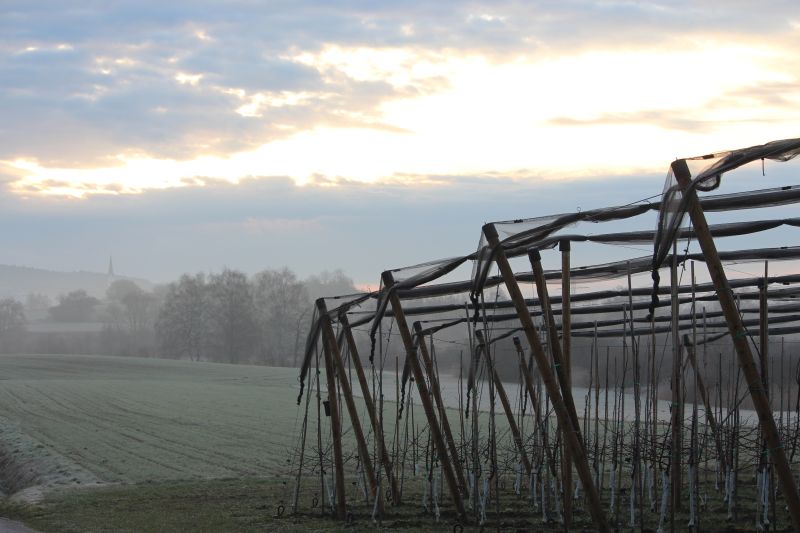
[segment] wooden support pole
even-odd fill
[[[700,245],[735,347],[739,364],[748,385],[754,407],[758,415],[761,428],[777,473],[783,494],[790,513],[794,529],[800,532],[800,496],[785,453],[770,406],[768,397],[764,388],[747,339],[747,334],[733,299],[733,295],[706,220],[695,191],[689,188],[691,181],[691,175],[685,160],[677,160],[672,163],[672,169],[677,180],[687,197],[688,212],[695,230],[695,234]]]
[[[520,362],[524,379],[524,385],[531,403],[535,418],[535,426],[542,434],[542,446],[547,457],[547,463],[554,468],[554,460],[552,456],[552,451],[549,445],[548,436],[547,432],[538,427],[542,422],[539,415],[542,411],[535,388],[536,387],[531,368],[525,358],[524,350],[518,337],[514,335],[513,340]]]
[[[759,336],[760,370],[761,378],[764,389],[771,407],[769,373],[769,341],[768,324],[769,320],[767,291],[768,283],[768,261],[764,261],[764,276],[760,283],[759,292]],[[771,482],[771,476],[767,477],[770,472],[769,463],[769,457],[766,452],[766,442],[762,442],[762,452],[759,460],[758,471],[758,476],[763,476],[761,482],[763,484],[768,483],[768,478]],[[766,489],[762,486],[762,490],[769,491],[769,484]],[[760,517],[757,520],[757,524],[761,524]]]
[[[564,369],[566,375],[567,387],[571,390],[572,385],[571,372],[571,280],[570,272],[571,264],[570,258],[571,244],[568,239],[560,240],[559,247],[561,252],[562,266],[562,280],[561,284],[562,294],[562,333]],[[562,484],[564,492],[564,526],[568,531],[572,522],[573,495],[572,488],[573,484],[572,467],[572,460],[568,446],[563,446],[562,465]]]
[[[358,453],[369,485],[370,494],[374,502],[377,489],[376,478],[372,462],[362,428],[345,367],[342,360],[341,354],[324,300],[320,298],[317,302],[320,323],[324,340],[327,345],[330,355],[338,373],[339,381],[357,444]]]
[[[535,283],[547,330],[550,350],[552,355],[555,374],[566,408],[569,424],[561,426],[563,432],[572,429],[579,432],[580,425],[578,420],[571,389],[568,386],[563,355],[556,325],[550,302],[540,254],[538,250],[533,249],[528,251],[529,258],[533,271]],[[579,445],[583,449],[582,439]]]
[[[682,359],[680,345],[678,287],[679,282],[677,271],[677,245],[673,243],[672,261],[670,271],[671,277],[672,349],[673,364],[671,384],[672,388],[671,413],[671,443],[670,452],[671,500],[670,517],[672,526],[674,529],[675,514],[679,512],[681,508],[682,476],[681,466],[682,460],[683,413],[682,406]]]
[[[640,430],[641,406],[639,343],[634,334],[634,318],[632,279],[630,261],[627,266],[628,300],[628,315],[631,347],[633,359],[634,387],[634,410],[635,408],[632,477],[631,497],[632,507],[635,508],[637,503],[639,508],[639,526],[642,530],[644,526],[643,507],[644,495],[641,466],[642,446]],[[633,516],[630,526],[634,525]]]
[[[705,408],[707,421],[711,429],[715,442],[717,453],[721,461],[725,462],[722,440],[713,410],[710,403],[710,400],[703,376],[700,371],[696,357],[696,349],[689,338],[689,334],[684,334],[683,339],[684,348],[686,348],[689,361],[696,373],[697,387]]]
[[[341,422],[337,397],[336,380],[334,365],[331,354],[331,346],[336,346],[335,338],[329,339],[327,333],[323,339],[323,350],[325,361],[328,398],[332,432],[334,461],[335,495],[336,517],[341,520],[346,520],[346,502],[341,434]],[[325,309],[324,300],[320,298],[316,301],[319,309],[320,321],[328,317]]]
[[[417,386],[419,394],[429,425],[429,430],[434,441],[440,460],[446,481],[458,515],[461,520],[466,520],[466,514],[462,496],[459,489],[452,466],[447,454],[447,450],[436,416],[431,399],[426,388],[424,375],[418,359],[412,336],[403,311],[400,299],[393,288],[395,283],[391,271],[384,271],[382,275],[384,290],[388,291],[390,301],[395,318],[395,322],[400,333],[406,350],[406,355],[412,370]]]
[[[483,351],[484,356],[487,361],[487,368],[492,369],[492,378],[497,392],[504,410],[516,446],[527,475],[530,476],[532,467],[524,447],[521,433],[515,419],[507,394],[494,364],[489,360],[490,356],[489,350],[484,338],[482,331],[478,330],[475,332],[479,344],[478,349]]]
[[[485,224],[483,228],[483,232],[494,252],[494,259],[498,266],[521,323],[549,397],[552,403],[560,425],[573,431],[566,431],[564,435],[569,447],[584,489],[595,528],[602,532],[610,532],[609,525],[602,507],[599,494],[592,478],[582,441],[570,390],[565,391],[570,403],[566,404],[540,341],[523,296],[504,251],[500,245],[498,233],[493,224]],[[568,404],[573,409],[570,414]]]
[[[441,420],[442,430],[454,467],[461,494],[467,494],[468,490],[466,481],[456,445],[452,433],[450,424],[446,414],[445,405],[441,395],[441,391],[439,381],[433,363],[432,358],[426,345],[424,337],[421,333],[422,328],[420,322],[415,322],[413,327],[418,339],[419,352],[422,358],[428,374],[431,386],[431,390]]]
[[[767,289],[768,281],[768,261],[765,261],[764,268],[764,277],[759,289],[759,340],[761,371],[761,376],[767,396],[770,397],[769,382],[769,340],[768,323],[769,319]]]
[[[397,477],[393,469],[391,457],[386,447],[383,430],[377,415],[374,403],[360,358],[350,325],[345,312],[339,313],[339,322],[343,329],[345,337],[357,376],[373,430],[378,439],[378,444],[381,448],[381,457],[387,478],[390,480],[393,503],[397,506],[400,502],[400,494]]]

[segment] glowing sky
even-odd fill
[[[605,176],[650,177],[662,173],[671,159],[797,136],[800,104],[800,5],[796,2],[636,2],[624,1],[480,2],[183,1],[167,2],[33,2],[8,0],[0,8],[0,180],[6,200],[32,219],[57,203],[68,218],[98,213],[96,195],[118,198],[150,195],[173,189],[184,191],[186,203],[223,184],[250,188],[258,181],[290,185],[286,201],[301,203],[324,196],[332,187],[415,196],[430,194],[460,196],[470,182],[489,187],[526,184],[533,188],[567,179],[596,180]],[[59,267],[21,246],[8,247],[6,261]],[[243,214],[244,219],[292,221],[291,228],[309,228],[308,219],[288,213]],[[221,262],[201,261],[196,269],[220,268]],[[86,268],[90,265],[64,258],[64,267]],[[187,263],[174,263],[168,274],[191,269]]]

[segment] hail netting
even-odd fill
[[[788,161],[800,154],[800,138],[795,138],[776,141],[746,148],[684,159],[693,178],[685,192],[678,183],[671,166],[668,170],[661,200],[654,244],[652,267],[654,286],[653,303],[656,304],[656,289],[659,282],[658,269],[663,263],[667,256],[688,208],[688,199],[691,191],[706,192],[716,189],[720,186],[723,174],[749,163],[760,160]],[[795,201],[792,197],[794,191],[787,189],[785,195],[774,189],[772,203],[763,203],[761,207]],[[737,208],[732,206],[727,209]]]
[[[471,256],[466,256],[432,261],[416,265],[389,270],[394,278],[394,285],[390,287],[384,287],[381,279],[381,289],[379,293],[377,308],[370,331],[371,346],[370,361],[374,359],[376,343],[376,337],[381,320],[385,313],[392,293],[420,286],[445,276],[469,260]]]
[[[494,222],[501,239],[501,245],[509,257],[524,255],[529,247],[543,249],[552,248],[562,240],[608,243],[639,243],[654,238],[654,252],[651,268],[655,274],[669,254],[669,246],[676,237],[693,237],[693,231],[679,228],[686,209],[685,195],[680,190],[670,169],[660,202],[618,206],[550,216]],[[429,262],[393,270],[396,282],[393,288],[402,299],[426,298],[467,293],[472,293],[473,308],[477,308],[477,295],[485,288],[499,285],[503,282],[499,276],[489,277],[493,254],[482,235],[477,252],[468,255]],[[788,161],[800,153],[800,139],[790,139],[742,149],[686,159],[694,176],[691,188],[708,192],[719,185],[722,174],[747,163],[761,159]],[[782,205],[800,201],[800,186],[790,186],[739,193],[705,197],[700,200],[704,211],[721,211]],[[653,232],[647,231],[586,235],[558,235],[559,231],[580,222],[601,222],[631,218],[652,210],[659,211],[657,229]],[[713,236],[740,235],[785,225],[798,226],[798,218],[716,225],[711,227]],[[372,321],[373,340],[380,320],[386,314],[389,292],[384,289],[375,294],[341,296],[341,306],[356,306],[370,298],[378,298],[377,312],[371,317],[360,317],[359,325]],[[577,279],[608,278],[624,274],[629,267],[627,261],[580,267],[571,274]],[[737,256],[742,260],[790,258],[796,253],[795,248],[764,250],[761,255],[745,252],[731,252],[727,259]],[[467,281],[431,284],[470,260],[474,261],[472,278]],[[306,374],[309,359],[318,338],[319,328],[315,317],[306,344],[306,354],[300,376],[301,386]],[[636,258],[630,261],[632,271],[641,273],[643,258]],[[531,273],[518,274],[518,281],[530,281]],[[561,273],[548,272],[547,279],[557,279]]]
[[[300,389],[297,400],[298,406],[302,397],[308,372],[312,359],[314,353],[320,338],[321,329],[320,318],[317,306],[315,305],[313,310],[310,328],[306,340],[303,360],[301,366],[298,380],[300,384]],[[323,298],[326,304],[330,301],[336,305],[328,308],[328,314],[334,322],[339,313],[345,313],[355,307],[360,307],[370,300],[376,297],[376,293],[360,293]]]
[[[652,242],[658,235],[658,231],[621,232],[596,235],[558,235],[558,231],[581,222],[598,223],[631,218],[650,211],[662,211],[663,202],[641,203],[542,217],[497,222],[493,223],[501,238],[501,245],[509,258],[524,255],[529,247],[544,249],[553,248],[562,240],[594,242],[607,244]],[[447,296],[470,293],[473,308],[477,308],[478,293],[483,289],[503,284],[501,276],[489,276],[493,253],[482,234],[478,250],[468,255],[437,260],[391,270],[395,278],[395,284],[392,288],[402,300]],[[788,186],[742,193],[708,196],[700,201],[705,211],[721,211],[782,205],[800,201],[800,186]],[[800,218],[780,219],[732,223],[715,225],[711,229],[714,236],[741,235],[765,230],[783,225],[800,226]],[[622,269],[627,269],[627,261],[582,267],[571,274],[582,279],[612,277],[623,274]],[[385,315],[389,300],[389,291],[382,287],[378,294],[377,312],[370,317],[359,317],[358,325],[372,321],[371,334],[373,345],[380,319]],[[443,283],[431,283],[453,272],[468,261],[473,261],[473,273],[470,279]],[[634,258],[633,271],[640,272],[651,269],[652,258]],[[681,237],[694,237],[691,228],[675,231]],[[518,274],[518,281],[532,280],[532,273]],[[548,273],[548,279],[554,279],[561,274]]]
[[[500,245],[509,258],[525,255],[529,248],[545,249],[554,248],[561,240],[588,241],[603,243],[643,242],[660,241],[663,213],[674,211],[678,207],[668,207],[675,203],[676,196],[670,195],[662,198],[660,202],[649,202],[583,211],[552,216],[492,222],[500,238]],[[705,211],[724,211],[783,205],[800,201],[800,186],[786,186],[786,187],[758,190],[741,193],[710,196],[700,200]],[[558,235],[559,231],[581,222],[597,223],[628,219],[644,214],[649,211],[659,211],[659,224],[656,231],[614,233],[595,236],[585,235]],[[470,257],[475,259],[472,280],[474,293],[479,292],[487,283],[494,252],[487,244],[485,236],[481,234],[478,250]],[[783,221],[762,221],[720,225],[717,229],[719,236],[741,234],[759,231],[759,223],[765,230],[769,224],[784,224],[797,225],[797,219],[787,219]],[[795,150],[790,157],[766,157],[779,160],[790,160],[800,149],[800,140],[796,140]],[[676,221],[669,240],[674,239],[679,230],[680,220]],[[684,236],[693,235],[690,229]],[[664,263],[663,256],[657,266]],[[705,180],[706,185],[714,183]],[[669,252],[667,245],[665,254]]]
[[[420,276],[402,276],[395,289],[402,300],[411,300],[465,294],[473,291],[475,284],[473,279],[451,282],[422,285],[415,283],[419,279],[436,279],[436,273],[448,273],[467,261],[476,259],[477,253],[459,258],[442,260],[391,271],[401,273],[427,267]],[[734,202],[731,194],[705,198],[702,206],[710,211],[740,208],[744,205],[755,207],[774,204],[777,198],[774,192],[790,193],[781,197],[783,203],[800,201],[800,187],[786,187],[786,188],[735,195],[739,198]],[[536,243],[538,249],[551,249],[564,240],[575,242],[590,242],[606,244],[642,244],[652,242],[656,233],[652,230],[589,235],[561,235],[547,238]],[[800,218],[784,218],[780,219],[720,224],[710,226],[712,236],[719,237],[750,234],[784,226],[800,227]],[[586,279],[593,277],[608,278],[626,274],[627,261],[618,261],[599,265],[582,266],[575,269],[573,275]],[[650,269],[651,260],[650,256],[632,259],[634,272],[643,272]],[[481,288],[495,287],[503,283],[501,276],[487,276],[482,281]],[[350,323],[354,326],[365,324],[375,318],[375,313],[369,311],[369,317],[362,313]],[[448,305],[436,311],[438,306],[429,306],[429,312],[440,312],[464,308],[460,305]],[[678,234],[678,238],[694,238],[694,231],[689,228],[682,228]],[[379,308],[385,313],[389,295],[381,292]],[[527,272],[517,274],[517,281],[530,281],[532,273]],[[556,279],[561,275],[556,271],[546,272],[547,279]],[[775,252],[774,257],[793,253],[787,252]],[[766,251],[764,256],[755,258],[769,258]],[[643,261],[647,263],[646,267],[642,266]],[[410,308],[408,314],[414,313]]]
[[[571,309],[572,315],[614,312],[619,311],[619,304],[602,303],[604,301],[628,297],[629,290],[603,290],[571,295],[571,303],[591,302],[587,305],[582,305]],[[451,312],[464,312],[464,304],[442,304],[436,305],[408,306],[403,310],[407,316],[432,315]],[[452,319],[419,320],[422,324],[431,324],[423,329],[422,333],[428,335],[467,322],[467,317]],[[792,300],[800,296],[800,287],[791,287],[768,292],[771,300]],[[349,313],[351,328],[373,321],[375,313],[371,311],[354,311]],[[756,287],[762,282],[762,278],[748,278],[744,279],[731,280],[729,284],[732,288]],[[489,311],[513,308],[513,303],[506,300],[487,302],[480,307]],[[769,283],[785,284],[800,283],[800,275],[769,277]],[[485,317],[488,322],[508,320],[510,316],[517,317],[515,313],[496,314],[493,312]],[[651,289],[647,287],[637,287],[630,290],[631,295],[637,297],[649,296]],[[713,291],[713,286],[710,282],[696,285],[695,290],[699,293]],[[646,310],[650,302],[634,301],[632,309],[637,310]],[[737,294],[743,300],[758,299],[758,293],[745,293]],[[525,299],[527,306],[536,309],[539,305],[539,298]],[[691,292],[691,286],[682,286],[678,288],[679,295]],[[561,304],[561,296],[553,295],[549,300],[554,304]],[[697,301],[714,300],[714,294],[707,296],[698,296]],[[661,294],[668,294],[671,290],[665,286],[659,289]],[[679,303],[683,304],[691,301],[689,297],[679,298]],[[556,315],[561,315],[561,309],[557,307],[551,310]],[[532,311],[532,316],[539,316],[539,311]],[[383,317],[388,317],[393,314],[387,311]],[[472,304],[467,304],[468,309],[472,309]],[[670,304],[661,302],[662,307]]]
[[[599,264],[573,267],[570,272],[573,281],[595,281],[617,279],[625,276],[629,273],[634,275],[652,271],[652,259],[649,255]],[[409,280],[422,278],[418,276],[402,279],[393,288],[403,300],[426,298],[466,293],[473,287],[471,280],[415,287]],[[729,265],[765,260],[779,261],[800,259],[800,246],[723,251],[719,253],[719,258]],[[714,226],[711,231],[718,236],[734,236],[764,231],[784,225],[798,227],[798,219],[780,219],[769,221],[757,221],[749,223],[731,223]],[[377,310],[354,318],[352,325],[360,325],[372,321],[371,336],[374,342],[381,319],[392,314],[386,310],[390,293],[384,288],[381,292]],[[464,305],[443,304],[431,306],[407,306],[404,310],[407,315],[432,314],[463,311]],[[476,314],[482,309],[512,308],[513,304],[507,301],[491,302],[481,305],[474,298],[468,306]],[[436,264],[424,272],[425,277],[430,277],[432,272],[449,268],[448,272],[465,261],[468,257]],[[675,262],[679,265],[692,261],[704,262],[705,257],[700,253],[685,253],[675,256]],[[645,237],[644,232],[614,233],[609,241],[627,239],[634,243]],[[504,282],[500,275],[484,278],[483,288],[499,286]],[[559,281],[562,276],[561,270],[551,269],[544,272],[547,281]],[[516,280],[521,283],[533,283],[532,272],[515,273]],[[660,302],[653,303],[637,302],[636,309],[650,309],[651,315],[656,307],[661,307]],[[483,320],[494,321],[514,320],[511,315],[498,318],[488,315]],[[651,289],[637,288],[636,295],[651,293]],[[693,231],[684,228],[679,234],[693,237]],[[453,324],[465,323],[464,318],[452,319]],[[552,295],[551,302],[560,303],[560,296]],[[583,299],[581,295],[574,295],[572,300],[577,303]],[[603,236],[598,236],[597,242],[607,242]],[[607,297],[612,293],[605,291],[602,297]],[[578,314],[582,312],[579,308],[572,311]],[[670,253],[666,259],[673,260]],[[539,301],[535,299],[530,303]]]
[[[608,473],[605,438],[608,420],[612,420],[609,449],[613,446],[613,469],[624,490],[616,493],[619,503],[633,493],[635,485],[627,476],[633,462],[621,461],[617,458],[635,457],[632,446],[640,447],[630,437],[634,431],[639,439],[637,426],[622,423],[634,416],[625,410],[626,387],[633,381],[638,385],[638,376],[626,378],[626,367],[630,377],[633,368],[639,369],[639,356],[644,367],[654,369],[651,377],[648,371],[644,380],[647,384],[646,400],[652,408],[649,421],[647,403],[644,412],[644,454],[651,456],[644,472],[645,478],[656,479],[665,469],[664,459],[669,451],[666,418],[658,395],[659,387],[666,388],[666,377],[661,371],[668,346],[710,343],[729,335],[713,284],[709,282],[704,268],[697,280],[691,279],[682,267],[688,261],[704,261],[704,256],[696,252],[698,244],[693,228],[681,228],[679,220],[671,237],[686,239],[686,249],[674,257],[678,270],[676,277],[675,298],[671,303],[666,297],[653,310],[652,316],[645,316],[649,307],[652,288],[649,276],[653,267],[653,259],[648,250],[632,246],[652,243],[664,238],[661,222],[655,227],[656,214],[678,212],[681,197],[666,197],[661,201],[650,203],[644,201],[622,206],[575,213],[495,223],[506,255],[519,258],[511,264],[527,307],[539,334],[555,341],[559,334],[564,335],[563,315],[569,309],[571,316],[570,331],[575,381],[575,387],[582,387],[588,371],[589,391],[595,390],[595,399],[584,398],[585,410],[582,433],[586,438],[586,449],[597,463],[595,475],[601,479]],[[411,342],[395,343],[381,352],[383,356],[397,357],[398,370],[402,371],[396,382],[397,415],[390,409],[380,411],[381,417],[386,416],[387,427],[395,426],[397,447],[387,455],[375,451],[376,457],[390,456],[396,466],[409,463],[402,449],[402,426],[397,423],[403,415],[403,406],[409,373],[408,358],[404,360],[405,350],[422,350],[423,343],[429,348],[433,361],[428,379],[435,375],[453,377],[454,370],[459,372],[459,393],[453,398],[458,400],[459,410],[464,407],[461,400],[471,391],[477,391],[475,404],[480,411],[481,383],[489,376],[488,369],[499,368],[508,374],[504,378],[512,377],[511,372],[520,372],[528,365],[533,369],[532,361],[523,353],[512,350],[510,337],[520,333],[520,320],[513,303],[486,288],[500,288],[505,281],[492,272],[493,253],[482,239],[477,252],[393,270],[394,283],[391,288],[383,287],[375,293],[350,295],[331,302],[328,314],[332,320],[344,324],[343,315],[350,328],[371,325],[360,329],[377,333],[381,320],[391,321],[397,310],[389,306],[390,296],[395,295],[400,299],[412,333]],[[720,255],[726,268],[736,278],[728,280],[744,324],[757,348],[768,345],[758,338],[758,325],[769,323],[767,334],[774,336],[800,334],[800,275],[795,266],[784,262],[800,259],[800,246],[792,246],[787,231],[760,236],[776,228],[800,227],[800,218],[788,218],[773,211],[763,219],[774,215],[774,219],[753,220],[760,216],[750,212],[748,222],[729,222],[709,226],[710,231],[714,238],[732,237],[719,244],[722,251]],[[738,433],[723,433],[730,430],[731,421],[723,416],[722,409],[737,409],[747,384],[738,382],[734,360],[725,353],[728,342],[705,345],[715,358],[719,355],[719,376],[705,376],[728,398],[718,400],[722,430],[721,437],[725,452],[746,449],[757,457],[763,452],[756,430],[743,437]],[[470,449],[478,459],[488,449],[504,455],[493,467],[504,476],[512,475],[519,462],[518,449],[505,432],[487,434],[477,428],[474,433],[461,420],[461,452],[453,452],[454,462],[467,470],[467,474],[476,476],[470,483],[480,486],[480,478],[486,479],[488,462],[470,464]],[[548,479],[555,479],[557,465],[547,442],[548,415],[553,411],[544,398],[541,422],[537,413],[529,415],[523,433],[526,448],[539,462],[539,469],[532,477],[532,499],[541,494],[541,511],[546,515],[545,497],[557,507],[559,486]],[[800,201],[800,187],[795,186],[724,195],[705,195],[700,201],[705,211],[723,211],[780,205]],[[529,266],[523,266],[521,258],[531,247],[541,251],[548,286],[562,285],[562,270],[553,267],[557,264],[569,264],[571,282],[569,304],[562,300],[561,291],[553,290],[549,298],[556,332],[546,331],[540,303]],[[728,160],[728,166],[716,163],[725,159],[725,154],[716,154],[717,159],[695,159],[688,162],[701,168],[692,169],[700,177],[706,166],[715,166],[715,172],[706,185],[697,186],[700,190],[710,189],[718,185],[720,173],[731,169],[735,164],[762,152],[753,151],[736,160]],[[473,364],[477,353],[472,342],[471,318],[479,311],[482,324],[479,328],[485,336],[481,342],[482,350],[496,350],[481,371]],[[406,416],[406,447],[410,446],[414,473],[422,456],[417,454],[424,449],[424,431],[414,430],[416,422],[412,416]],[[713,468],[716,451],[704,433],[706,446],[693,444],[682,448],[700,456],[704,462],[688,462],[690,473],[698,468]],[[782,361],[773,350],[771,376],[774,384],[785,382],[781,373],[792,379],[799,364],[791,364],[785,372]],[[600,391],[602,379],[603,352],[605,352],[605,366],[614,368],[613,383],[609,381],[609,372],[605,372],[605,395],[607,413],[602,424],[603,414],[597,414],[601,406]],[[315,315],[306,348],[307,357],[313,358],[316,347],[320,341],[319,318]],[[602,226],[604,233],[594,233],[579,224],[629,219],[636,222],[613,223]],[[572,247],[570,257],[549,251],[564,241],[579,243]],[[770,260],[769,277],[765,267],[762,278],[756,273],[762,269],[742,264],[762,260]],[[430,476],[422,476],[420,483],[426,483],[426,494],[430,494],[434,486],[430,481],[435,475],[435,468],[430,468]],[[800,428],[800,407],[793,416],[789,434],[796,433],[795,420]],[[520,377],[518,401],[528,400]],[[445,390],[455,391],[456,382],[444,379]],[[605,498],[609,495],[609,487],[600,482],[598,489]],[[788,159],[794,156],[785,153],[763,156]],[[662,264],[673,259],[667,245]],[[683,425],[688,432],[687,419],[681,419],[671,427]],[[692,329],[699,329],[702,320],[702,335],[691,336]],[[431,381],[423,384],[422,391],[427,387],[428,395],[434,386]],[[671,287],[658,288],[658,294],[669,294]],[[691,372],[688,360],[683,359],[684,372]],[[655,515],[642,514],[651,526]],[[746,240],[734,238],[741,235],[759,235]],[[677,332],[683,339],[675,339],[665,333]],[[437,412],[442,419],[448,415],[444,407]],[[515,413],[521,422],[525,416],[525,406],[520,413]],[[492,499],[502,491],[484,492]],[[305,362],[300,381],[306,376],[308,366]],[[384,389],[373,393],[376,399],[382,396]],[[608,404],[609,393],[614,395],[613,406]],[[740,470],[729,461],[728,465],[735,473]],[[396,392],[389,386],[387,400]],[[614,365],[620,361],[620,379]],[[783,400],[776,396],[771,398],[776,405]],[[464,390],[460,381],[465,377],[468,381]],[[540,385],[537,402],[543,402]],[[602,430],[602,449],[597,445]],[[642,499],[648,498],[642,484]],[[387,325],[383,322],[383,334],[387,335]],[[396,323],[388,327],[389,337]],[[537,394],[535,390],[530,396],[531,403]],[[684,399],[670,405],[683,405]],[[780,495],[771,484],[768,489]],[[631,506],[642,503],[631,499]],[[531,370],[531,377],[536,379],[535,370]],[[417,404],[417,421],[421,420]],[[673,315],[671,304],[677,304]],[[652,428],[652,441],[647,430]],[[696,434],[691,442],[698,443]],[[561,263],[568,258],[572,263]],[[630,285],[625,279],[630,274]],[[326,484],[324,477],[319,485]],[[409,417],[411,430],[408,435]],[[785,339],[788,345],[793,339]],[[597,403],[592,411],[593,400]],[[445,407],[454,408],[455,403]],[[544,485],[547,479],[550,488]],[[560,442],[555,438],[549,442]],[[321,453],[319,464],[323,463]],[[699,357],[704,355],[698,350]]]

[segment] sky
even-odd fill
[[[795,1],[635,2],[631,1],[469,2],[315,1],[24,1],[6,0],[0,4],[0,224],[0,263],[60,270],[103,271],[111,255],[118,273],[164,282],[185,273],[236,268],[249,273],[287,266],[303,276],[340,267],[359,284],[376,283],[381,270],[474,251],[482,223],[627,203],[659,194],[670,160],[798,136],[800,120],[800,5]]]

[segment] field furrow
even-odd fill
[[[228,365],[114,357],[0,355],[0,411],[5,416],[0,424],[15,428],[25,437],[28,447],[38,447],[42,455],[84,469],[101,481],[128,483],[251,476],[266,477],[286,456],[273,451],[287,447],[297,423],[297,408],[294,403],[294,391],[286,385],[294,380],[294,371],[241,365]],[[0,447],[23,446],[19,443],[6,442],[0,436]],[[37,477],[46,486],[50,475],[44,471]]]

